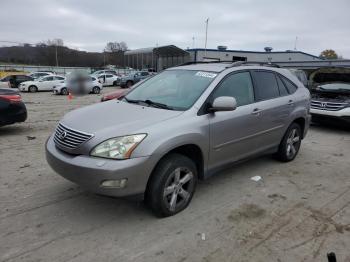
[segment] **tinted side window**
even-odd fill
[[[277,77],[278,86],[279,86],[280,95],[282,96],[289,95],[289,93],[286,87],[280,77],[280,76],[277,75],[276,77]]]
[[[52,77],[47,77],[43,78],[43,81],[52,81],[55,79]]]
[[[288,91],[291,95],[293,93],[297,90],[297,86],[291,82],[291,81],[286,78],[282,76],[282,78],[281,76],[283,82],[288,90]]]
[[[274,98],[279,97],[279,90],[276,78],[274,73],[272,72],[259,71],[255,71],[253,72],[252,73],[254,78],[255,84],[255,93],[256,99],[257,101],[270,99]]]
[[[223,96],[230,96],[235,98],[238,106],[249,104],[254,102],[254,94],[252,80],[249,72],[244,72],[240,73],[236,73],[229,76],[222,81],[219,85],[216,90],[214,90],[211,101],[218,97]]]
[[[141,75],[144,76],[148,76],[149,73],[147,72],[142,72]]]

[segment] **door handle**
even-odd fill
[[[294,105],[294,104],[293,100],[289,100],[287,105],[292,106],[290,105]]]
[[[263,111],[261,109],[257,108],[255,108],[252,112],[253,115],[258,115]]]

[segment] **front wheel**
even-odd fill
[[[300,126],[296,123],[292,123],[287,130],[280,144],[279,149],[277,153],[277,157],[280,161],[287,162],[294,160],[294,159],[297,155],[300,148],[301,142],[302,134]]]
[[[195,163],[187,157],[179,154],[171,154],[160,161],[153,173],[148,184],[145,197],[146,202],[155,214],[160,217],[164,217],[171,216],[185,209],[189,204],[194,194],[197,182],[197,169]]]
[[[29,86],[28,91],[32,93],[39,91],[37,90],[39,89],[35,86]]]
[[[100,92],[100,88],[96,86],[95,87],[94,86],[92,90],[93,94],[99,94]]]

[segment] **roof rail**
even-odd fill
[[[271,67],[279,68],[281,67],[277,64],[272,63],[268,62],[263,62],[247,61],[236,61],[238,62],[233,62],[231,65],[227,66],[227,68],[236,67],[236,66],[249,65],[247,66],[252,65],[266,66]]]
[[[183,66],[195,64],[200,64],[219,63],[228,63],[228,66],[225,68],[228,68],[245,65],[253,65],[266,66],[279,68],[281,67],[277,64],[272,63],[268,62],[264,62],[248,61],[238,61],[234,62],[227,60],[224,60],[220,61],[191,61],[181,64],[177,66]]]
[[[232,61],[224,60],[226,61],[192,61],[186,62],[182,64],[181,64],[177,66],[182,66],[196,64],[202,64],[217,63],[232,63]]]

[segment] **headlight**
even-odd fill
[[[93,156],[106,158],[117,159],[126,159],[130,158],[131,154],[137,146],[146,136],[146,134],[138,134],[134,135],[112,138],[107,140],[98,145],[91,151],[90,155]]]

